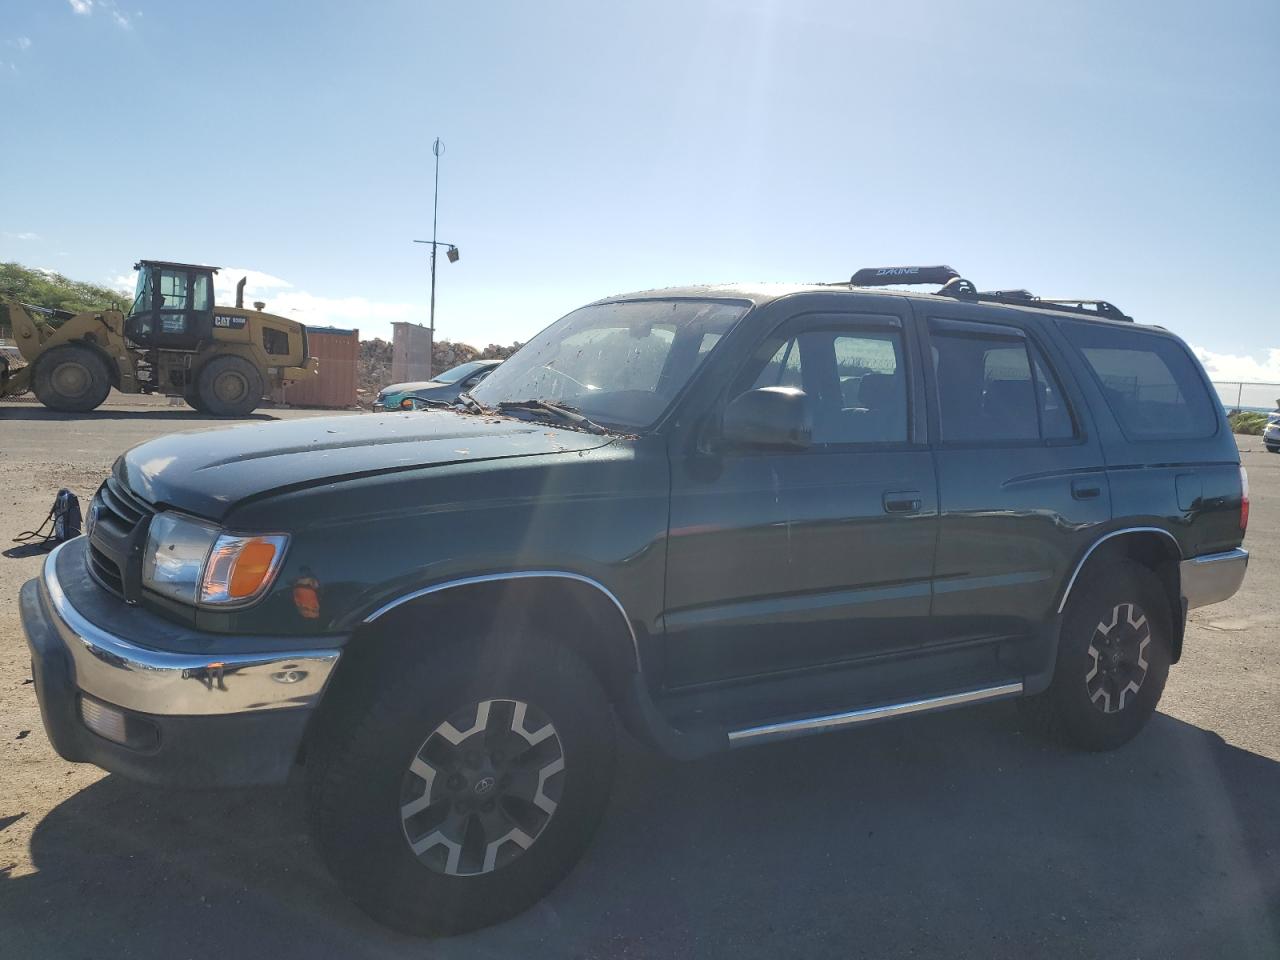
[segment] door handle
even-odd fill
[[[1101,494],[1101,486],[1096,480],[1082,480],[1078,479],[1071,482],[1071,492],[1074,499],[1081,500],[1086,500],[1097,499]]]
[[[919,512],[921,508],[921,496],[919,491],[899,491],[885,492],[882,501],[884,510],[889,513],[912,513]]]

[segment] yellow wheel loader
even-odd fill
[[[20,395],[30,389],[47,408],[67,412],[85,412],[99,407],[112,387],[124,393],[155,393],[182,396],[192,408],[214,416],[243,416],[253,411],[265,395],[283,385],[317,375],[319,361],[308,357],[307,329],[298,322],[262,312],[265,304],[243,307],[244,278],[238,283],[236,307],[215,306],[213,277],[217,267],[144,260],[134,265],[138,272],[137,295],[127,316],[117,310],[75,314],[33,306],[0,296],[0,314],[7,310],[9,330],[25,366],[15,366],[0,352],[0,397]]]

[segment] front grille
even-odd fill
[[[107,590],[132,602],[139,600],[141,579],[141,555],[147,527],[155,510],[113,477],[109,477],[98,490],[91,508],[94,513],[94,524],[89,538],[88,567],[91,576]]]
[[[88,555],[89,569],[95,580],[112,592],[120,596],[124,594],[123,578],[119,565],[109,558],[91,543]]]

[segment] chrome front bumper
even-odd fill
[[[61,544],[47,558],[38,584],[49,627],[57,634],[69,657],[76,689],[126,709],[157,716],[209,716],[315,706],[340,656],[338,649],[322,649],[266,654],[240,653],[181,653],[140,646],[93,623],[72,605],[57,575],[57,558],[70,544]]]
[[[1232,596],[1239,590],[1247,569],[1249,553],[1241,547],[1226,552],[1204,555],[1181,561],[1180,566],[1181,591],[1188,610],[1224,601]]]

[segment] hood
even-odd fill
[[[312,418],[235,426],[168,435],[134,447],[116,462],[115,473],[131,490],[153,504],[173,507],[219,521],[238,503],[286,488],[294,489],[358,477],[463,462],[581,451],[607,444],[611,438],[511,418],[470,415],[444,410]]]
[[[388,395],[409,392],[433,387],[446,386],[442,383],[437,381],[416,381],[393,384],[386,386],[379,391],[379,395]]]

